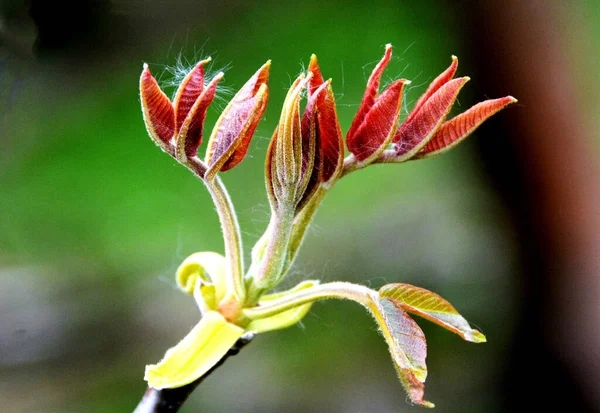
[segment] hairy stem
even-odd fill
[[[322,299],[347,299],[355,301],[369,308],[371,307],[372,297],[376,292],[364,286],[359,285],[346,282],[331,282],[304,289],[293,293],[287,294],[281,298],[269,302],[259,307],[251,308],[243,310],[244,314],[251,319],[259,319],[269,317],[304,304],[310,303]]]
[[[245,290],[242,277],[243,273],[243,258],[242,241],[237,216],[230,198],[223,183],[217,175],[209,182],[205,180],[207,169],[206,165],[197,157],[180,159],[175,156],[175,151],[173,147],[169,146],[166,151],[177,159],[181,163],[189,169],[204,182],[211,196],[217,211],[221,225],[225,243],[225,255],[229,266],[226,276],[227,290],[229,295],[233,295],[234,299],[238,302],[242,302],[245,298]]]
[[[226,276],[226,282],[228,294],[233,294],[237,302],[243,302],[245,298],[245,289],[243,281],[243,262],[242,241],[238,221],[230,198],[219,176],[217,176],[210,182],[205,182],[214,202],[220,221],[225,243],[225,254],[229,267]]]
[[[310,223],[328,190],[324,187],[320,186],[310,200],[295,218],[290,239],[288,250],[288,255],[282,273],[286,273],[291,266],[301,246]]]
[[[250,304],[255,304],[263,293],[277,284],[283,275],[283,271],[288,253],[288,248],[293,227],[294,219],[294,208],[284,208],[272,214],[272,218],[268,228],[270,229],[268,241],[261,263],[256,274],[253,275],[252,290],[249,294],[251,300]]]
[[[159,390],[149,387],[133,413],[174,413],[178,411],[189,396],[206,378],[226,361],[231,356],[238,354],[241,349],[251,341],[253,337],[253,333],[247,333],[241,337],[227,353],[223,357],[220,361],[202,376],[191,383],[178,388],[165,389]]]

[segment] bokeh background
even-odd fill
[[[264,154],[287,89],[315,52],[325,76],[333,78],[342,130],[349,128],[370,72],[390,41],[394,46],[394,59],[385,74],[387,83],[402,76],[413,81],[405,96],[404,114],[455,53],[460,59],[459,74],[473,77],[460,96],[459,111],[485,98],[515,95],[520,102],[497,115],[456,150],[431,160],[373,167],[345,178],[326,198],[285,287],[307,278],[353,281],[376,287],[388,282],[408,282],[433,290],[450,300],[469,321],[488,335],[488,344],[475,346],[429,323],[420,321],[429,345],[426,398],[436,403],[437,412],[600,411],[600,83],[600,1],[341,1],[154,1],[130,0],[30,1],[3,0],[0,4],[0,400],[2,412],[131,412],[144,392],[143,365],[155,362],[198,321],[194,301],[175,290],[173,272],[184,257],[198,250],[223,251],[217,216],[202,184],[158,149],[147,137],[140,112],[137,81],[144,61],[172,94],[172,77],[207,55],[213,56],[213,71],[227,68],[224,84],[233,92],[267,59],[272,59],[269,105],[244,163],[223,176],[239,213],[247,253],[267,225],[269,214],[263,179]],[[201,385],[181,412],[417,412],[407,402],[376,326],[364,309],[348,301],[316,303],[301,325],[260,336]],[[206,135],[232,94],[223,89],[209,112]]]

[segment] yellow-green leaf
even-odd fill
[[[312,303],[303,304],[270,317],[254,320],[246,327],[246,331],[252,331],[258,333],[286,328],[295,324],[303,318],[309,312]],[[288,294],[312,287],[318,284],[320,282],[307,280],[302,282],[293,288],[285,291],[263,296],[258,304],[265,304],[277,299],[283,298]]]
[[[186,258],[178,268],[176,274],[176,278],[177,284],[180,289],[188,294],[192,295],[196,286],[197,279],[200,278],[203,284],[214,284],[216,291],[216,302],[219,303],[226,293],[226,261],[224,256],[214,252],[199,252],[193,254]]]
[[[465,340],[477,343],[486,342],[486,337],[480,332],[471,328],[469,324],[456,310],[451,304],[440,296],[428,290],[410,285],[398,283],[383,286],[379,291],[379,296],[390,300],[398,306],[411,313],[418,315],[431,321],[459,335]]]
[[[244,333],[244,329],[230,323],[220,314],[213,311],[205,314],[201,320],[182,341],[167,351],[163,359],[156,365],[147,365],[144,378],[149,386],[157,389],[181,387],[194,381],[203,375],[219,361]]]
[[[377,321],[387,343],[399,378],[410,398],[415,403],[424,407],[434,407],[434,404],[424,400],[424,382],[427,376],[426,357],[426,342],[423,332],[404,310],[396,306],[389,300],[385,298],[378,300],[373,298],[372,303],[369,307]]]

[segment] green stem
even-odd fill
[[[287,258],[282,272],[286,273],[291,266],[302,244],[309,225],[324,197],[328,191],[328,188],[320,186],[310,201],[309,201],[295,218],[290,239]]]
[[[238,222],[232,202],[226,189],[219,176],[217,176],[212,180],[205,183],[208,190],[211,195],[220,219],[225,245],[225,255],[229,266],[229,270],[226,274],[226,282],[228,294],[233,295],[236,300],[241,303],[245,300],[245,290],[243,280],[243,264],[242,241]]]
[[[374,295],[378,293],[364,286],[345,282],[331,282],[304,289],[293,293],[287,294],[281,298],[269,302],[257,307],[243,310],[244,315],[253,320],[260,319],[276,315],[284,311],[289,310],[298,306],[323,299],[348,299],[359,303],[371,309]]]
[[[294,208],[282,208],[278,211],[273,211],[271,221],[268,228],[270,229],[268,242],[260,266],[257,271],[253,276],[252,287],[249,293],[250,304],[255,304],[262,293],[275,286],[281,280],[285,263],[288,255],[288,248],[293,227],[294,221]]]

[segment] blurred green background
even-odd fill
[[[342,129],[347,130],[357,109],[367,78],[388,43],[394,44],[394,58],[384,75],[386,84],[402,76],[413,81],[404,98],[406,114],[430,81],[449,65],[452,53],[460,57],[459,74],[474,78],[460,96],[459,111],[481,100],[513,94],[521,103],[501,113],[453,152],[430,160],[373,167],[345,178],[325,199],[294,268],[282,288],[308,278],[351,281],[377,287],[388,282],[407,282],[430,289],[450,300],[465,317],[488,336],[488,344],[474,345],[419,319],[428,341],[426,398],[437,404],[437,412],[512,412],[528,406],[565,406],[566,411],[600,411],[593,391],[600,379],[577,366],[600,367],[593,331],[581,339],[579,326],[598,326],[598,204],[579,209],[592,240],[582,245],[577,232],[564,234],[574,249],[591,257],[588,277],[579,283],[580,267],[569,267],[568,252],[553,245],[567,256],[556,268],[539,268],[530,258],[540,239],[548,240],[546,220],[530,229],[519,197],[511,193],[511,181],[523,186],[518,194],[544,192],[543,153],[533,145],[536,128],[524,126],[538,119],[546,125],[564,117],[573,134],[544,136],[561,149],[560,165],[584,165],[566,146],[582,142],[591,168],[583,180],[570,180],[572,191],[598,194],[598,138],[600,15],[599,2],[532,2],[522,11],[518,2],[510,1],[498,11],[473,1],[348,1],[344,2],[142,1],[21,2],[4,0],[0,9],[0,396],[3,412],[131,412],[145,389],[143,366],[155,362],[199,320],[194,301],[175,289],[174,270],[187,255],[200,250],[224,251],[217,216],[202,183],[160,150],[147,138],[140,111],[137,82],[144,61],[165,86],[175,70],[189,68],[202,57],[213,56],[212,71],[227,68],[223,84],[234,92],[268,59],[272,59],[269,106],[242,165],[223,176],[238,211],[247,255],[270,219],[263,178],[264,155],[288,86],[316,52],[325,78],[332,77]],[[364,309],[350,302],[317,303],[299,326],[259,336],[201,385],[181,412],[407,412],[419,409],[408,404],[376,326]],[[206,137],[231,95],[225,89],[211,107],[205,127]],[[528,79],[541,79],[557,100],[527,100],[530,90],[544,92]],[[568,211],[573,197],[535,199],[554,211]],[[587,317],[582,324],[554,324],[560,309]],[[535,58],[539,42],[549,50],[550,62],[563,62],[559,69]],[[512,13],[525,19],[528,32],[506,24]],[[524,58],[495,64],[494,56],[511,56],[513,49]],[[550,249],[538,260],[551,267],[558,254]],[[531,303],[545,310],[524,324]],[[581,346],[561,353],[565,339]],[[488,38],[500,38],[499,48],[484,45]],[[502,80],[520,78],[530,89]],[[588,301],[593,305],[581,313],[576,304]]]

